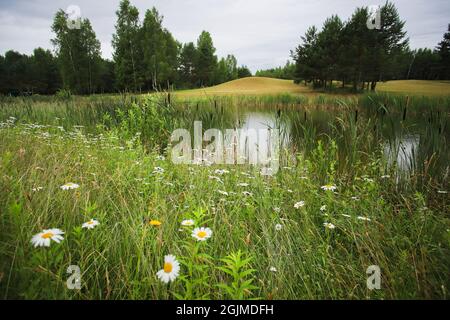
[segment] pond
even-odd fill
[[[246,106],[242,107],[228,107],[226,111],[202,110],[191,118],[195,121],[202,121],[203,132],[211,128],[216,128],[221,130],[230,129],[261,132],[278,129],[279,135],[280,150],[288,150],[293,160],[298,152],[311,153],[317,146],[318,141],[322,141],[325,145],[333,141],[337,144],[342,169],[348,170],[359,161],[366,161],[371,154],[377,154],[382,162],[386,162],[386,172],[396,171],[399,175],[427,174],[445,184],[448,177],[450,160],[447,142],[450,136],[448,113],[440,113],[438,117],[432,113],[411,112],[407,114],[402,110],[391,112],[370,109],[325,107],[271,107],[265,108]],[[269,154],[273,143],[269,134],[258,134],[258,139],[247,138],[244,142],[245,158],[254,160],[257,154]]]

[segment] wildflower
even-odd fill
[[[70,182],[65,184],[60,187],[63,190],[71,190],[79,188],[79,185],[75,183]]]
[[[168,283],[175,280],[179,275],[180,267],[180,265],[175,256],[171,255],[166,255],[164,259],[164,264],[163,269],[159,270],[156,275],[163,283]]]
[[[37,234],[32,237],[31,242],[34,246],[34,247],[43,246],[49,247],[52,240],[58,243],[59,243],[65,238],[61,235],[65,233],[59,229],[53,228],[55,229],[48,229],[44,230],[40,233]]]
[[[200,228],[195,228],[192,233],[192,237],[196,238],[199,241],[204,241],[211,237],[212,233],[212,230],[209,228],[202,227]]]
[[[323,222],[324,227],[330,229],[335,229],[336,227],[334,224],[325,222],[324,224]]]
[[[219,175],[223,175],[224,174],[229,173],[229,171],[225,169],[216,169],[214,173]]]
[[[228,192],[220,190],[218,190],[216,191],[222,195],[227,196],[229,195]]]
[[[338,188],[334,185],[328,184],[321,187],[321,189],[325,191],[334,191]]]
[[[448,194],[448,191],[440,190],[438,190],[437,193],[440,194]]]
[[[238,186],[241,187],[247,187],[250,185],[247,183],[239,183]]]
[[[182,226],[193,226],[195,223],[195,221],[191,219],[187,219],[189,220],[183,220],[181,223]]]
[[[212,180],[216,180],[218,182],[223,184],[223,182],[219,177],[215,176],[209,176],[208,178]]]
[[[294,208],[298,209],[304,206],[305,204],[305,202],[304,201],[300,201],[294,204]]]
[[[280,224],[276,224],[275,226],[275,230],[278,231],[280,231],[282,229],[282,225]]]
[[[37,192],[43,190],[43,187],[35,187],[37,188],[32,188],[32,191]]]
[[[351,197],[351,199],[355,201],[359,201],[360,200],[359,197],[355,196]]]
[[[96,226],[100,224],[97,220],[93,219],[89,220],[89,221],[82,224],[82,228],[92,229],[96,227]]]
[[[164,169],[160,167],[154,167],[154,169],[153,173],[156,174],[162,174],[164,173]]]
[[[358,216],[357,219],[365,221],[371,221],[371,219],[366,217],[360,216]]]
[[[270,267],[269,271],[270,270],[272,272],[277,272],[278,271],[277,268],[273,267]]]
[[[281,212],[281,208],[277,207],[274,207],[273,209],[276,213],[280,213]]]
[[[384,179],[388,179],[392,176],[388,175],[382,175],[381,178]]]
[[[149,223],[149,225],[153,226],[158,227],[163,223],[157,220],[150,220]]]
[[[325,212],[327,208],[326,205],[322,205],[320,208],[320,211],[324,212],[324,210]]]
[[[163,161],[165,160],[165,157],[161,155],[159,155],[155,158],[158,160]]]

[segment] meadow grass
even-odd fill
[[[301,139],[304,148],[297,149],[294,159],[287,157],[280,171],[272,177],[262,176],[255,166],[193,166],[173,164],[167,149],[161,147],[171,129],[184,124],[172,121],[171,115],[184,111],[187,121],[201,116],[212,121],[224,121],[217,118],[210,119],[211,112],[196,113],[194,108],[158,108],[153,97],[144,101],[131,97],[116,97],[103,100],[93,97],[80,104],[68,101],[50,103],[22,101],[2,107],[0,135],[0,209],[0,294],[1,298],[86,299],[359,299],[435,298],[447,299],[450,285],[450,228],[448,194],[429,189],[430,195],[413,188],[400,189],[395,171],[386,172],[386,164],[379,152],[366,152],[360,147],[369,141],[363,134],[366,129],[350,115],[342,120],[342,128],[318,139],[307,125],[300,128],[309,139]],[[156,273],[163,268],[164,255],[173,254],[181,263],[180,277],[168,285],[158,280]],[[49,248],[34,248],[30,241],[34,234],[50,228],[58,228],[66,232],[60,244],[53,242]],[[202,243],[192,237],[192,227],[180,226],[184,219],[193,219],[198,227],[210,227],[213,236]],[[380,266],[382,274],[382,290],[368,290],[366,269],[372,265]],[[66,285],[69,265],[80,266],[82,290],[69,290]],[[343,158],[338,139],[354,142]],[[91,230],[81,228],[82,224],[94,217],[101,223]],[[61,186],[69,182],[77,183],[80,188],[62,191]],[[321,190],[327,184],[336,185],[336,192]],[[150,220],[159,220],[161,225],[150,225]],[[209,107],[214,111],[221,105]]]

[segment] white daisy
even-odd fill
[[[180,267],[180,265],[175,256],[171,255],[166,255],[164,259],[164,264],[163,269],[159,270],[156,274],[160,281],[164,283],[168,283],[175,280],[179,275]]]
[[[323,222],[324,227],[330,229],[335,229],[336,227],[334,224],[325,222],[324,224]]]
[[[193,226],[195,223],[195,221],[191,219],[187,219],[189,220],[183,220],[181,223],[182,226]]]
[[[280,231],[282,229],[282,225],[280,224],[276,224],[275,226],[275,230]]]
[[[271,268],[269,270],[272,272],[277,272],[277,268],[273,267],[269,267]]]
[[[328,184],[321,187],[321,189],[325,191],[334,191],[338,188],[334,185]]]
[[[327,206],[326,205],[322,205],[320,208],[320,211],[324,212],[325,210],[326,212]]]
[[[164,169],[160,167],[154,167],[153,173],[156,174],[162,174],[164,173]]]
[[[97,220],[93,219],[90,220],[82,224],[82,228],[92,229],[96,227],[96,226],[100,224]]]
[[[32,237],[31,242],[34,246],[35,247],[42,246],[49,247],[52,240],[58,243],[59,243],[65,238],[61,235],[65,233],[59,229],[53,228],[55,229],[48,229],[44,230],[40,233],[37,234]]]
[[[304,206],[305,204],[305,202],[304,201],[300,201],[294,204],[294,208],[298,209]]]
[[[212,230],[209,228],[202,227],[200,228],[195,228],[192,233],[192,237],[193,237],[199,241],[205,241],[209,238],[210,238],[212,234]]]
[[[70,190],[79,188],[79,185],[75,183],[70,182],[65,184],[60,187],[63,190]]]
[[[37,188],[32,188],[32,191],[37,192],[43,190],[43,187],[35,187]]]

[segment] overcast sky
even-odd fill
[[[219,57],[231,53],[237,57],[238,63],[248,65],[253,72],[258,69],[274,67],[285,63],[289,56],[290,50],[296,47],[307,28],[312,25],[320,27],[325,19],[333,14],[337,14],[343,19],[349,18],[356,7],[383,4],[384,0],[195,0],[130,0],[138,8],[142,20],[146,9],[155,6],[164,17],[164,26],[170,30],[176,39],[182,42],[195,41],[203,29],[211,33]],[[119,0],[0,0],[0,54],[10,49],[29,54],[38,46],[53,49],[49,39],[53,36],[50,28],[54,14],[60,8],[66,10],[71,4],[80,7],[82,16],[90,19],[102,47],[102,55],[106,58],[111,58],[112,51],[111,42]],[[450,0],[394,0],[402,19],[406,20],[406,27],[412,48],[425,47],[434,48],[441,39],[450,21]]]

